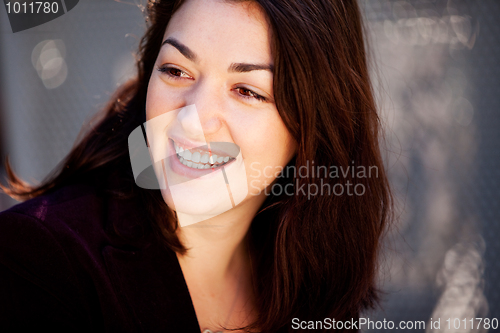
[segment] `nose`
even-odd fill
[[[190,106],[180,111],[177,117],[185,133],[194,140],[198,139],[200,140],[214,136],[222,127],[223,105],[222,89],[218,89],[216,85],[202,82],[198,82],[187,94],[186,99],[186,104]]]

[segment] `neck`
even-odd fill
[[[178,234],[179,239],[188,250],[184,255],[178,255],[179,261],[185,273],[193,272],[197,272],[197,275],[203,275],[206,282],[211,283],[224,280],[238,274],[247,260],[246,248],[244,240],[250,225],[248,221],[235,222],[230,225],[217,225],[210,224],[211,221],[206,221],[185,227],[179,229]]]
[[[178,259],[185,274],[193,273],[209,285],[223,283],[229,279],[238,278],[245,272],[249,271],[249,260],[248,251],[245,240],[251,223],[265,198],[260,199],[234,208],[224,213],[204,221],[176,229],[180,240],[188,251],[183,255],[178,255]]]
[[[262,200],[254,200],[240,205],[224,213],[205,221],[178,228],[177,233],[180,240],[188,251],[183,255],[177,254],[178,259],[188,286],[201,329],[209,327],[217,327],[221,324],[238,327],[246,325],[254,319],[254,294],[251,276],[251,261],[245,241],[251,223],[265,198],[258,198]]]

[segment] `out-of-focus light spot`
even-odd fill
[[[485,317],[488,311],[488,303],[483,291],[483,278],[484,268],[483,257],[485,245],[481,236],[476,242],[464,243],[458,243],[448,250],[446,254],[443,266],[437,277],[437,285],[443,287],[443,292],[433,312],[432,316],[433,320],[441,318],[441,328],[429,328],[425,331],[429,333],[446,332],[476,332],[476,330],[469,326],[461,326],[459,331],[443,324],[449,318],[472,318]]]
[[[455,96],[461,96],[464,92],[466,88],[467,84],[467,79],[463,71],[457,68],[451,68],[447,71],[446,76],[446,81],[450,86]]]
[[[399,26],[399,30],[402,35],[403,40],[408,44],[414,45],[418,43],[419,35],[417,24],[417,20],[412,18],[410,19],[402,20],[398,21]]]
[[[409,2],[405,1],[398,1],[393,4],[393,16],[397,19],[403,19],[414,18],[417,16],[414,8]]]
[[[436,29],[437,24],[436,23],[432,18],[424,17],[419,17],[417,20],[417,27],[420,34],[422,38],[421,39],[420,44],[424,45],[429,43],[432,39]]]
[[[451,15],[450,20],[451,26],[456,35],[457,40],[463,45],[467,45],[471,37],[472,28],[470,18],[471,17],[465,16]]]
[[[36,45],[32,52],[32,63],[44,85],[48,89],[53,89],[58,87],[65,82],[68,72],[66,63],[64,58],[66,51],[64,42],[61,40],[45,40]]]
[[[449,41],[449,37],[448,39],[449,34],[449,30],[447,22],[442,18],[438,20],[438,28],[435,39],[436,43],[448,43]]]
[[[383,24],[385,36],[395,44],[398,44],[399,42],[399,36],[396,32],[395,34],[394,27],[395,29],[393,22],[390,20],[385,20]]]
[[[470,49],[473,47],[478,30],[478,26],[473,27],[471,17],[467,15],[458,15],[458,12],[450,1],[444,15],[438,15],[437,11],[429,10],[417,10],[407,1],[397,1],[392,4],[392,19],[383,20],[384,35],[395,44],[408,45],[449,44],[451,49],[462,49],[466,47]]]
[[[474,109],[471,103],[466,99],[462,97],[453,103],[453,107],[455,118],[455,119],[460,125],[464,126],[464,127],[469,125],[472,121],[474,113]]]
[[[459,11],[457,7],[458,7],[458,4],[456,0],[448,0],[446,7],[446,11],[451,15],[458,15]]]

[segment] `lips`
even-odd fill
[[[213,153],[209,150],[205,150],[206,146],[197,148],[189,148],[184,147],[179,143],[172,140],[176,153],[177,157],[181,163],[190,168],[195,169],[205,169],[216,168],[224,165],[228,163],[235,158],[227,155],[218,154],[218,155]]]

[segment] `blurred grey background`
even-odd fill
[[[380,276],[381,285],[385,292],[382,310],[366,314],[371,320],[424,321],[426,328],[407,330],[414,332],[492,332],[498,329],[465,326],[463,318],[500,318],[500,294],[497,283],[500,279],[500,245],[497,241],[500,235],[500,130],[500,0],[360,0],[370,38],[372,51],[374,85],[386,131],[385,159],[398,202],[398,220],[388,238]],[[18,175],[32,182],[41,181],[69,151],[81,128],[106,102],[118,85],[133,74],[133,55],[145,26],[140,1],[82,0],[74,9],[58,19],[29,30],[12,34],[5,10],[0,9],[0,150],[2,159],[8,155]],[[0,193],[0,211],[16,203]],[[430,327],[431,320],[441,319],[440,329]],[[453,326],[455,317],[461,319],[460,326]],[[382,328],[368,331],[388,331]],[[452,319],[450,329],[446,321]]]

